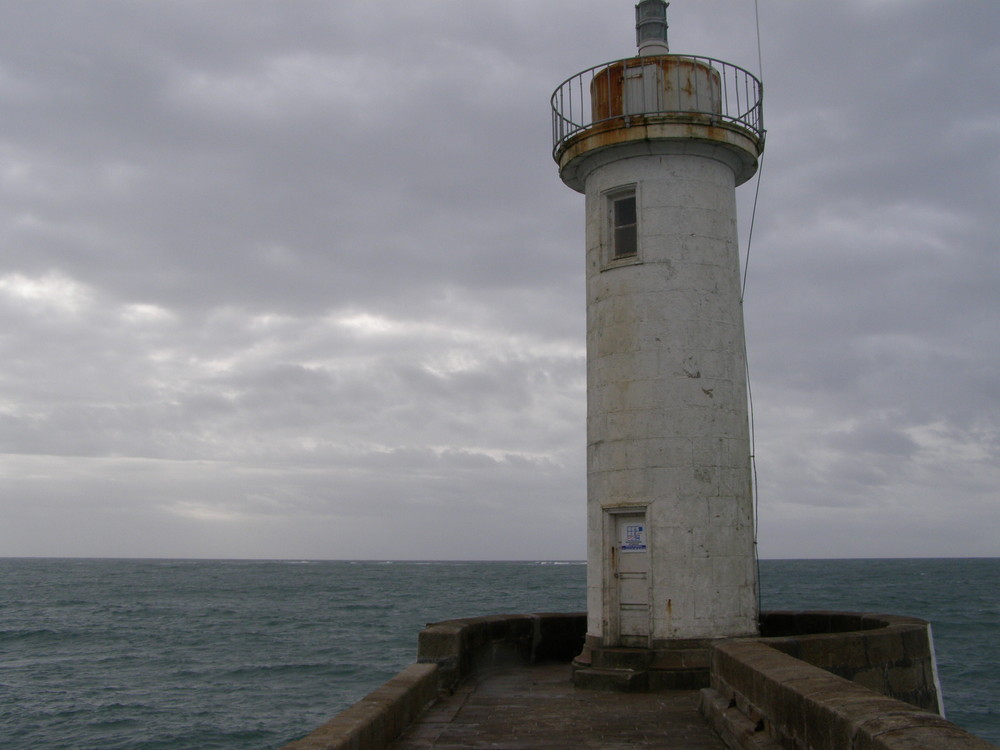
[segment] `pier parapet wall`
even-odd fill
[[[721,639],[712,644],[709,671],[710,687],[701,691],[701,711],[731,750],[997,750],[996,746],[967,732],[942,718],[930,626],[920,619],[885,615],[813,611],[809,612],[764,612],[761,619],[762,637]],[[430,624],[418,636],[418,662],[310,734],[282,750],[384,750],[442,692],[452,692],[464,679],[493,670],[545,661],[569,662],[580,650],[586,630],[586,613],[481,616]]]
[[[582,649],[586,628],[586,614],[541,613],[525,615],[497,615],[448,621],[429,625],[418,635],[418,662],[436,664],[439,668],[439,682],[442,690],[450,690],[467,676],[506,666],[529,664],[545,661],[569,662]]]
[[[713,652],[712,688],[702,690],[700,709],[730,750],[996,750],[996,746],[969,733],[935,713],[881,694],[781,652],[762,641],[743,640],[718,644]]]
[[[809,611],[811,612],[764,612],[761,623],[763,638],[720,640],[712,646],[710,674],[711,688],[702,691],[700,709],[731,750],[983,750],[996,747],[944,719],[929,623],[915,618],[873,614]]]
[[[915,618],[892,615],[825,611],[770,611],[762,614],[761,621],[762,642],[775,649],[816,667],[880,693],[944,716],[943,702],[936,667],[933,640],[929,623]]]

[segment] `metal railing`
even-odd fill
[[[628,58],[599,65],[576,74],[561,84],[551,96],[553,140],[553,153],[556,158],[566,142],[588,128],[618,120],[626,128],[639,118],[661,117],[666,120],[696,119],[714,124],[722,124],[742,130],[762,151],[765,133],[762,112],[762,84],[754,75],[735,65],[708,57],[685,55],[665,55]],[[662,70],[655,84],[626,82],[625,78],[642,79],[641,69]]]

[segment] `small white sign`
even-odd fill
[[[647,549],[645,524],[641,523],[630,523],[622,526],[622,538],[620,541],[620,548],[621,552],[645,552]]]

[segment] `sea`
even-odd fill
[[[0,747],[8,749],[191,750],[276,748],[312,730],[414,662],[417,632],[429,622],[487,614],[582,611],[585,607],[585,565],[581,562],[486,562],[24,559],[0,559]],[[1000,558],[979,559],[768,560],[760,561],[761,601],[763,609],[833,609],[917,616],[932,622],[947,718],[989,741],[1000,744]]]

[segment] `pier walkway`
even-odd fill
[[[392,750],[466,750],[476,748],[496,750],[560,750],[656,748],[666,750],[725,750],[725,746],[697,711],[698,692],[694,690],[641,693],[600,692],[575,688],[571,681],[569,664],[553,663],[502,669],[468,678],[460,684],[452,695],[441,697],[388,748]]]
[[[584,613],[541,613],[526,615],[495,615],[429,624],[418,636],[418,661],[308,735],[286,745],[283,750],[643,750],[727,750],[718,731],[736,748],[796,747],[805,750],[839,750],[856,747],[874,750],[1000,750],[997,746],[970,734],[939,716],[940,698],[929,626],[925,621],[892,615],[809,611],[763,613],[761,638],[721,639],[712,645],[709,676],[715,692],[689,690],[623,693],[580,689],[572,685],[570,661],[582,649],[587,619]],[[711,725],[702,718],[698,704],[711,717]]]

